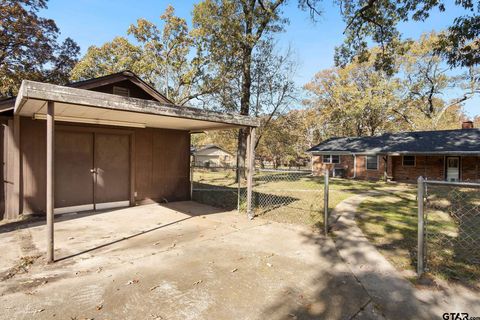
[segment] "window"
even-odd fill
[[[406,167],[410,166],[414,167],[415,165],[415,156],[403,156],[403,166],[408,166]]]
[[[113,88],[113,94],[122,96],[129,97],[129,89],[127,88],[115,86]]]
[[[340,163],[340,156],[338,155],[323,155],[323,163],[333,163],[337,164]]]
[[[369,170],[378,170],[378,157],[376,156],[366,156],[366,169]]]

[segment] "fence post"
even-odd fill
[[[417,260],[417,275],[420,276],[423,274],[424,270],[424,208],[425,186],[425,180],[421,175],[417,181],[417,191],[418,213],[418,227]]]
[[[329,230],[328,221],[328,215],[329,195],[329,173],[328,169],[325,169],[324,178],[324,229],[325,235],[328,235],[328,228]]]
[[[238,160],[237,162],[236,171],[236,176],[238,180],[237,189],[237,210],[240,214],[241,204],[241,178],[240,174],[241,174],[238,164]],[[238,152],[237,155],[238,157]]]
[[[247,157],[248,161],[247,182],[247,215],[249,219],[253,219],[254,215],[252,203],[253,185],[253,177],[255,170],[255,128],[253,127],[249,129],[249,134],[247,139],[248,143],[248,153]]]
[[[192,162],[191,160],[190,167],[190,200],[193,200],[193,188],[194,180],[193,182],[194,174],[194,170],[195,162],[194,157]]]

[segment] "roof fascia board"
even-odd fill
[[[172,106],[155,101],[126,97],[82,89],[75,88],[24,80],[20,88],[15,104],[14,114],[18,114],[27,100],[32,99],[57,102],[75,105],[81,105],[106,109],[132,112],[164,116],[189,119],[247,127],[259,127],[259,119],[246,116],[233,114],[221,113],[192,108]]]

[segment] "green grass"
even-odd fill
[[[427,245],[427,267],[432,274],[446,280],[453,280],[470,285],[479,285],[480,277],[480,265],[478,264],[480,225],[478,210],[468,221],[459,221],[453,218],[452,211],[455,207],[452,201],[452,188],[434,187],[429,189],[429,201],[426,207],[428,216],[426,241]],[[415,186],[406,186],[403,190],[396,188],[393,193],[369,198],[360,204],[357,221],[359,226],[372,243],[400,270],[415,270],[416,266],[417,236],[417,206]],[[479,195],[475,191],[455,190],[455,194],[461,195],[460,207],[455,211],[466,212],[475,212],[468,209],[467,205],[474,205],[470,209],[477,209],[475,201],[479,200]],[[461,227],[465,222],[468,227],[468,237],[461,237]],[[457,246],[462,248],[461,255]]]
[[[323,201],[324,178],[319,176],[312,176],[307,172],[303,173],[271,171],[263,171],[255,175],[253,200],[256,214],[260,217],[280,222],[304,224],[316,228],[323,228],[324,200]],[[197,201],[228,209],[236,209],[238,201],[237,194],[238,183],[235,182],[235,169],[196,169],[194,176],[194,199]],[[361,191],[378,189],[386,185],[380,182],[355,181],[331,178],[329,198],[329,210],[333,209],[337,204],[354,194]],[[240,196],[240,209],[244,212],[246,204],[246,183],[242,180]]]

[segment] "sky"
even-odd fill
[[[156,23],[160,22],[159,17],[168,5],[172,4],[176,10],[176,14],[190,22],[192,9],[198,1],[186,0],[169,1],[159,0],[86,0],[67,1],[63,0],[49,0],[47,9],[41,15],[55,20],[61,32],[61,38],[70,37],[80,45],[82,56],[90,46],[95,45],[99,46],[119,35],[125,35],[129,26],[139,18],[145,18]],[[296,0],[290,0],[283,10],[285,15],[290,21],[283,32],[277,36],[279,48],[285,48],[289,46],[294,50],[299,66],[295,80],[300,87],[313,78],[316,73],[322,70],[333,66],[334,47],[342,43],[345,25],[341,18],[338,6],[334,5],[332,0],[323,0],[323,13],[316,23],[312,22],[308,13],[297,8]],[[403,23],[399,28],[404,37],[416,39],[423,33],[445,29],[461,11],[454,6],[447,7],[446,12],[442,13],[434,11],[424,23],[413,22]],[[464,108],[468,116],[472,117],[480,114],[480,96],[466,102]]]

